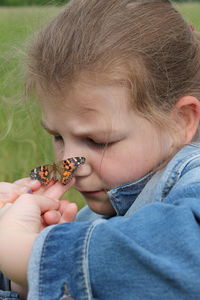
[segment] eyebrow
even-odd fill
[[[41,119],[40,123],[43,128],[50,134],[55,136],[58,135],[59,135],[59,133],[52,129],[48,127],[48,126],[43,119],[42,121]],[[88,135],[93,135],[94,133],[95,132],[87,131],[85,132],[80,132],[79,134],[83,136]],[[103,134],[102,133],[104,134],[107,133],[107,132],[101,129],[97,130],[96,128],[95,133],[95,135],[99,134]],[[116,132],[112,130],[113,131],[109,132],[109,136],[111,133],[113,137],[114,136],[116,135]],[[120,133],[119,136],[121,136]]]

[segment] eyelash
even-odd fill
[[[55,142],[63,142],[63,140],[62,136],[58,135],[54,135],[53,138]]]
[[[113,142],[98,142],[94,140],[91,138],[86,138],[87,143],[94,147],[98,148],[102,148],[110,146],[115,143]],[[56,135],[53,138],[55,143],[58,142],[56,143],[60,142],[63,142],[63,140],[62,136],[58,135]]]
[[[94,147],[98,148],[102,148],[110,146],[115,142],[109,142],[111,143],[107,142],[98,142],[90,138],[87,138],[87,142]]]

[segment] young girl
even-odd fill
[[[56,211],[62,215],[59,203],[55,200],[62,192],[62,185],[58,183],[42,190],[40,196],[36,193],[22,195],[9,207],[5,207],[0,219],[0,268],[7,277],[19,284],[29,287],[28,300],[73,299],[79,300],[94,299],[110,300],[155,299],[198,299],[200,292],[200,147],[198,141],[198,131],[200,116],[200,45],[197,35],[167,0],[72,0],[65,8],[38,36],[29,51],[28,70],[28,90],[36,93],[40,101],[43,114],[42,126],[53,136],[55,152],[58,160],[74,156],[86,157],[86,163],[78,169],[73,183],[76,189],[83,194],[88,204],[76,217],[76,222],[68,222],[67,215],[71,213],[71,207],[65,209],[65,223],[49,226],[41,231],[44,226],[44,215],[54,212],[51,223],[63,223],[61,217],[55,218]]]

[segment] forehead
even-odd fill
[[[106,116],[109,118],[113,117],[113,115],[122,115],[127,113],[130,109],[130,105],[128,89],[124,87],[116,86],[95,86],[77,83],[67,90],[63,91],[59,96],[55,97],[47,97],[43,96],[41,97],[42,101],[41,102],[43,110],[45,115],[55,114],[56,112],[60,114],[64,114],[76,118],[83,118],[88,121],[94,119],[98,118],[100,116]]]

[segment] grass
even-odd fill
[[[25,42],[30,35],[56,14],[58,8],[52,7],[39,8],[35,7],[28,8],[24,7],[20,8],[7,8],[4,7],[0,9],[0,74],[1,78],[0,85],[0,110],[1,114],[0,123],[0,140],[1,144],[0,151],[0,180],[11,181],[15,180],[20,177],[28,175],[28,170],[36,165],[53,158],[49,139],[41,129],[39,123],[39,113],[35,103],[30,101],[30,103],[24,103],[23,90],[23,81],[22,62]],[[43,143],[44,139],[48,141]]]
[[[188,22],[190,24],[194,25],[196,29],[196,30],[200,32],[200,3],[194,3],[196,2],[191,3],[187,2],[187,3],[176,4],[174,5],[181,13]]]
[[[7,181],[11,182],[19,178],[28,176],[31,169],[41,164],[48,163],[54,161],[54,157],[51,145],[51,139],[40,126],[40,112],[34,100],[24,101],[23,90],[23,72],[22,68],[24,55],[25,46],[34,31],[35,33],[40,27],[58,13],[59,7],[48,7],[24,7],[8,8],[4,7],[0,8],[0,74],[1,78],[0,85],[0,181]],[[83,198],[72,189],[64,196],[72,201],[76,201],[81,208],[84,203]]]
[[[29,176],[29,170],[38,165],[50,162],[54,160],[50,138],[43,130],[40,126],[40,113],[35,101],[24,102],[23,91],[23,81],[22,60],[25,47],[25,42],[28,41],[33,32],[37,31],[40,27],[57,14],[60,8],[51,6],[43,7],[8,7],[0,7],[0,74],[1,78],[0,83],[0,181],[13,181],[19,178]],[[194,3],[183,3],[176,6],[188,21],[189,24],[193,24],[200,32],[200,4]],[[67,196],[70,200],[78,202],[79,206],[83,206],[83,199],[72,189]]]

